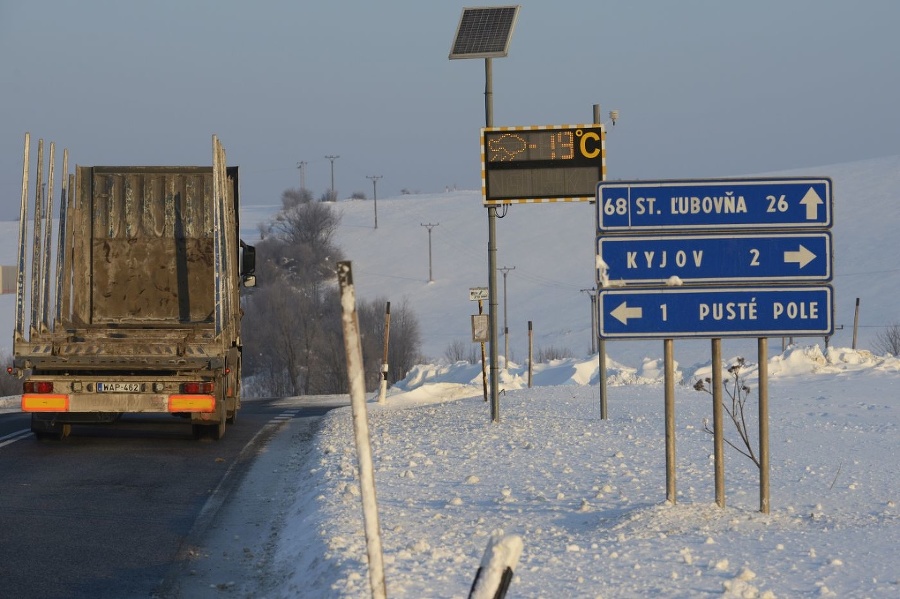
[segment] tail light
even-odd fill
[[[213,393],[215,386],[214,381],[202,381],[200,382],[191,382],[183,383],[181,389],[183,394],[209,394]]]
[[[23,383],[23,393],[35,393],[44,394],[53,393],[53,382],[49,381],[27,381]]]

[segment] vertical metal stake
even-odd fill
[[[480,344],[481,354],[482,378],[483,386],[483,393],[484,401],[488,402],[488,382],[486,368],[487,368],[485,350],[485,344],[482,340]],[[478,299],[478,314],[483,315],[483,301]]]
[[[599,324],[600,320],[599,307],[600,282],[598,281],[594,303],[595,321],[597,325],[593,333],[598,338],[598,350],[599,354],[598,358],[599,368],[598,381],[600,392],[601,416],[601,420],[607,420],[608,416],[607,411],[607,398],[608,394],[607,383],[606,341],[599,336]],[[600,113],[601,109],[600,104],[593,104],[593,122],[596,124],[601,124],[601,118]],[[673,447],[673,458],[672,501],[674,504],[674,444]],[[673,415],[673,433],[674,431],[674,413]]]
[[[24,341],[24,313],[25,281],[27,230],[27,212],[29,184],[30,133],[25,133],[24,143],[23,166],[22,184],[19,227],[19,241],[17,259],[17,284],[15,330],[15,342]]]
[[[770,510],[769,449],[768,414],[768,345],[767,338],[758,338],[758,356],[759,372],[758,376],[759,384],[759,421],[760,485],[760,511],[767,515]]]
[[[533,330],[532,321],[528,320],[528,388],[532,388],[533,366]]]
[[[723,391],[721,348],[721,339],[713,338],[711,342],[712,350],[712,384],[713,406],[714,454],[715,484],[715,502],[720,507],[725,507],[724,472],[724,447],[723,424],[723,407],[722,403]]]
[[[384,333],[382,370],[382,377],[379,396],[379,403],[383,404],[386,400],[386,392],[389,369],[388,361],[389,347],[390,321],[390,302],[386,302]]]
[[[599,357],[599,376],[598,374],[600,389],[601,415],[602,420],[608,420],[607,403],[607,398],[608,394],[607,385],[607,375],[606,344],[606,340],[600,337],[598,341]]]
[[[676,496],[676,489],[675,418],[674,378],[674,343],[673,339],[664,339],[665,416],[666,458],[666,499],[673,505],[677,503]]]

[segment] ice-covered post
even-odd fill
[[[341,294],[342,321],[351,403],[353,427],[356,441],[361,494],[367,549],[370,585],[373,599],[386,599],[383,557],[370,440],[368,426],[365,393],[365,378],[358,319],[352,275],[351,261],[340,261],[337,270]]]
[[[468,597],[472,599],[503,599],[506,595],[512,580],[515,568],[521,555],[524,543],[519,535],[508,535],[502,538],[499,532],[490,539]]]

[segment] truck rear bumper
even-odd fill
[[[81,423],[85,424],[108,423],[114,422],[121,417],[121,413],[93,412],[88,413],[70,412],[57,413],[47,412],[36,412],[32,414],[32,420],[33,424],[37,421],[51,425],[60,424],[77,424]]]
[[[215,412],[216,404],[214,396],[201,394],[194,395],[142,394],[31,394],[27,393],[22,396],[22,412],[75,413],[97,412],[116,413],[144,413]]]

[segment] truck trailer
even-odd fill
[[[34,202],[29,202],[30,136],[26,133],[19,234],[13,361],[10,373],[23,378],[22,410],[31,414],[31,429],[39,439],[67,437],[73,424],[109,423],[132,413],[166,413],[190,420],[195,438],[208,434],[218,440],[224,436],[227,423],[233,423],[241,404],[241,287],[255,286],[255,249],[239,240],[239,168],[225,165],[225,152],[216,135],[212,137],[212,166],[78,166],[68,175],[68,151],[64,152],[58,219],[53,218],[55,145],[50,144],[45,181],[43,139],[38,142]],[[29,203],[33,204],[33,221],[29,222]]]

